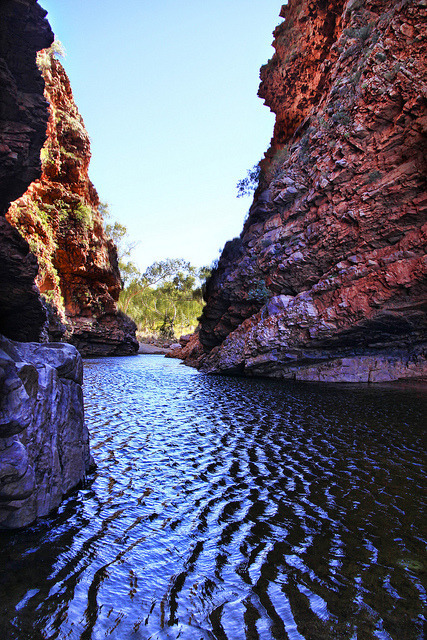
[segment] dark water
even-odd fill
[[[394,386],[369,388],[298,385],[268,381],[208,377],[158,356],[87,361],[85,377],[87,418],[98,469],[84,488],[70,496],[56,514],[25,531],[0,535],[0,640],[76,639],[241,640],[271,639],[312,640],[422,639],[425,603],[424,476],[423,419],[426,415],[426,396],[422,389]]]

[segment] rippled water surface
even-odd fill
[[[407,386],[366,387],[298,385],[271,381],[208,377],[157,355],[87,361],[85,369],[86,415],[98,468],[85,486],[68,498],[57,513],[23,532],[1,534],[0,573],[1,640],[75,639],[244,640],[268,639],[311,640],[422,639],[425,601],[425,544],[423,540],[423,419],[426,415],[425,391]]]

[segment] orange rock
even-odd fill
[[[50,113],[47,130],[47,138],[41,153],[42,165],[42,177],[31,184],[24,195],[13,203],[6,217],[22,234],[39,260],[39,272],[36,282],[40,290],[53,306],[53,337],[58,340],[56,315],[67,325],[65,340],[77,346],[83,355],[127,355],[136,353],[138,346],[135,335],[135,325],[131,320],[119,312],[116,304],[121,288],[116,247],[105,235],[102,216],[99,210],[99,198],[95,188],[89,178],[88,171],[91,156],[89,136],[74,101],[69,80],[61,64],[48,49],[39,53],[38,61],[45,81],[45,96],[49,103]]]
[[[241,236],[228,243],[208,284],[199,337],[205,352],[198,365],[211,372],[236,372],[283,377],[298,377],[297,371],[306,369],[306,379],[322,379],[306,367],[335,361],[330,379],[379,380],[393,377],[425,375],[427,299],[425,153],[424,131],[426,114],[422,85],[426,75],[426,7],[419,3],[398,3],[388,0],[319,3],[307,0],[291,0],[280,12],[285,21],[274,30],[274,56],[261,70],[260,95],[277,117],[270,148],[262,161],[259,185]],[[376,368],[389,360],[384,376]],[[371,364],[377,373],[369,375]],[[353,368],[348,359],[356,358]],[[344,357],[345,366],[337,364]]]

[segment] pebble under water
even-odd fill
[[[69,496],[56,513],[24,530],[0,534],[0,633],[3,640],[71,639],[76,640],[271,640],[411,640],[423,638],[425,603],[424,477],[425,461],[423,431],[426,408],[425,388],[402,384],[377,386],[321,385],[207,376],[157,355],[85,361],[86,418],[97,468],[83,487]]]

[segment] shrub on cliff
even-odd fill
[[[237,196],[238,198],[252,195],[258,187],[260,176],[261,169],[260,168],[260,164],[258,163],[248,170],[246,177],[238,181],[236,186],[237,190]]]

